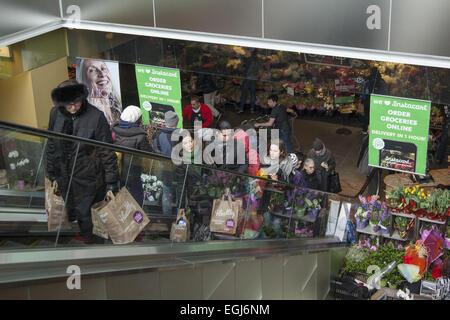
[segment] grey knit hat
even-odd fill
[[[322,141],[318,138],[316,138],[313,143],[313,147],[315,151],[319,151],[323,149],[324,146]]]
[[[171,111],[167,111],[165,114],[165,125],[168,127],[177,127],[179,121],[179,117],[178,116],[175,112]]]

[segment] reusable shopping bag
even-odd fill
[[[47,178],[45,178],[45,207],[47,218],[48,231],[57,231],[61,222],[61,230],[71,230],[72,226],[68,219],[67,211],[64,207],[64,199],[59,195],[57,195],[57,185],[56,181],[52,182]]]
[[[104,229],[108,234],[114,244],[125,244],[133,242],[140,233],[150,221],[146,214],[126,188],[124,187],[115,195],[109,190],[107,194],[105,200],[108,203],[98,206],[101,208],[95,208],[91,213],[93,217],[93,223],[98,218],[104,226]],[[105,231],[98,231],[101,234]]]
[[[177,217],[176,221],[172,223],[170,238],[173,242],[185,242],[189,240],[190,238],[190,224],[185,214],[185,210],[184,209],[180,209],[177,215]]]

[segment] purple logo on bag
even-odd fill
[[[136,211],[133,216],[134,220],[138,223],[141,224],[143,221],[143,215],[140,211]]]
[[[229,228],[233,228],[235,223],[234,224],[234,220],[232,219],[228,219],[226,222],[226,226]]]

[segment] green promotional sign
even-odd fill
[[[164,114],[168,111],[174,111],[179,117],[178,128],[182,128],[181,84],[180,79],[180,73],[178,69],[165,68],[145,65],[136,65],[135,68],[140,105],[143,115],[142,117],[143,123],[148,125],[150,120],[156,125],[160,126],[164,124]]]
[[[384,168],[392,170],[426,175],[426,165],[431,105],[430,101],[375,95],[371,95],[370,106],[369,161],[369,166]]]

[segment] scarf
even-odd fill
[[[126,121],[120,120],[119,123],[119,127],[124,129],[128,129],[132,127],[139,127],[139,124],[135,123],[128,122]]]

